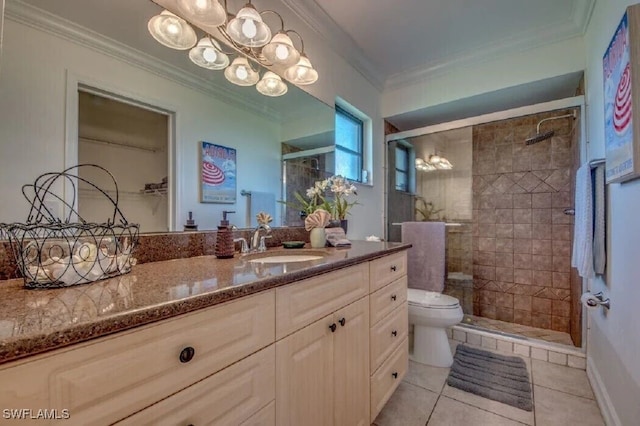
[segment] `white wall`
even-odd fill
[[[385,90],[382,99],[382,117],[387,117],[478,95],[514,86],[584,70],[584,47],[582,37],[575,37],[560,42],[511,54],[486,62],[445,69],[442,73],[419,82]]]
[[[601,404],[606,402],[607,397],[612,405],[604,407],[604,413],[610,423],[625,425],[638,424],[640,417],[640,365],[637,358],[640,353],[640,335],[637,318],[640,301],[640,263],[637,258],[640,248],[640,222],[637,215],[640,210],[640,179],[623,185],[617,184],[608,185],[608,246],[606,286],[602,279],[592,283],[592,291],[603,291],[611,300],[612,308],[606,315],[601,311],[589,310],[588,356],[592,381],[601,386],[602,393]],[[604,114],[602,57],[627,6],[636,2],[627,0],[597,1],[594,12],[585,36],[586,56],[587,135],[590,142],[588,148],[589,158],[599,158],[604,156]]]
[[[231,222],[243,227],[247,200],[239,195],[241,189],[271,192],[280,197],[280,128],[279,124],[228,105],[202,93],[71,42],[6,19],[4,29],[3,66],[0,78],[0,192],[4,201],[0,207],[0,221],[22,221],[26,218],[27,206],[19,189],[42,172],[63,170],[64,164],[66,82],[67,72],[98,85],[107,90],[115,91],[176,113],[176,153],[178,172],[176,179],[176,189],[178,198],[176,221],[179,229],[185,223],[188,211],[192,211],[200,229],[214,229],[221,218],[221,210],[236,210]],[[234,205],[199,203],[198,142],[203,140],[237,148],[238,202]]]

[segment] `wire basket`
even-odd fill
[[[0,233],[8,239],[27,288],[55,288],[66,287],[95,281],[127,273],[136,262],[133,253],[138,241],[139,225],[128,223],[118,206],[118,185],[112,174],[103,167],[92,164],[81,164],[57,173],[46,173],[39,176],[33,183],[22,186],[22,192],[31,206],[26,223],[0,224]],[[79,183],[101,193],[113,206],[113,214],[103,223],[91,223],[84,220],[75,209]],[[80,169],[98,175],[105,174],[115,187],[114,196],[90,180],[79,176]],[[60,219],[46,204],[52,202],[61,203],[64,209],[64,218]],[[67,202],[62,194],[66,186],[69,190],[71,201]]]

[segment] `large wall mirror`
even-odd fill
[[[229,217],[238,227],[250,227],[255,210],[272,210],[275,226],[300,224],[276,201],[285,199],[291,190],[285,183],[310,181],[333,173],[334,109],[288,82],[288,93],[279,97],[265,97],[253,87],[241,87],[228,82],[221,71],[206,70],[190,62],[187,51],[171,50],[157,43],[148,33],[147,22],[163,10],[151,0],[6,0],[0,79],[0,184],[5,202],[0,205],[0,222],[25,221],[29,207],[21,195],[21,185],[32,182],[41,173],[58,171],[81,162],[103,163],[116,176],[121,192],[121,206],[129,221],[141,224],[141,232],[181,231],[191,211],[199,230],[215,229],[221,218],[223,210],[236,212]],[[236,150],[236,201],[226,204],[201,202],[201,145],[203,141]],[[96,196],[85,188],[79,191],[79,206],[91,220],[97,220],[104,207],[91,201]],[[230,0],[229,9],[235,12],[245,4],[243,0]],[[258,9],[274,8],[267,0],[253,2]],[[63,209],[53,201],[52,209]]]

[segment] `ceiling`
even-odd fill
[[[280,0],[324,37],[332,47],[380,89],[398,87],[462,64],[468,65],[481,60],[582,35],[587,25],[595,0],[538,0],[534,1],[492,0],[449,0],[445,1],[401,0],[392,1],[382,0]],[[147,20],[159,11],[159,7],[148,0],[23,0],[29,3],[168,63],[217,87],[232,87],[220,73],[201,69],[190,62],[184,53],[165,48],[150,37],[146,29]],[[560,98],[572,96],[581,74],[558,77],[476,97],[407,113],[388,119],[397,127],[404,130]],[[281,98],[267,99],[252,88],[234,88],[254,109],[279,111],[281,118],[291,119],[300,112],[297,100],[311,97],[296,87]],[[272,7],[273,0],[254,0],[260,9]]]
[[[323,14],[340,28],[343,43],[366,58],[374,68],[374,73],[387,85],[400,82],[403,78],[422,70],[440,68],[454,62],[487,54],[496,55],[514,49],[554,42],[583,34],[595,0],[547,0],[525,1],[501,0],[453,0],[441,1],[407,0],[392,1],[382,0],[352,0],[346,1],[324,0],[296,0],[316,16]]]
[[[348,1],[324,0],[282,0],[296,12],[317,28],[340,54],[348,60],[373,84],[385,90],[412,84],[457,66],[467,66],[493,58],[583,35],[588,24],[595,0],[538,0],[534,1],[494,0],[456,0],[436,1],[414,0],[352,0]],[[405,130],[573,96],[583,73],[574,74],[559,76],[461,100],[385,118],[401,130]]]

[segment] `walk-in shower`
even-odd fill
[[[572,241],[573,217],[565,214],[565,210],[573,207],[573,189],[574,165],[580,134],[579,108],[563,109],[510,118],[506,117],[465,127],[449,126],[452,130],[434,131],[390,139],[388,146],[387,236],[391,241],[400,239],[397,223],[414,220],[434,220],[446,222],[446,270],[445,292],[459,299],[465,313],[464,325],[517,337],[539,339],[560,344],[580,346],[582,337],[581,310],[574,300],[581,292],[581,281],[574,276],[570,263]],[[431,153],[445,156],[454,167],[450,170],[421,171],[412,169],[410,184],[406,191],[396,189],[397,174],[402,179],[402,167],[397,164],[398,148],[408,150],[408,158],[428,158]],[[419,211],[428,205],[427,217]]]

